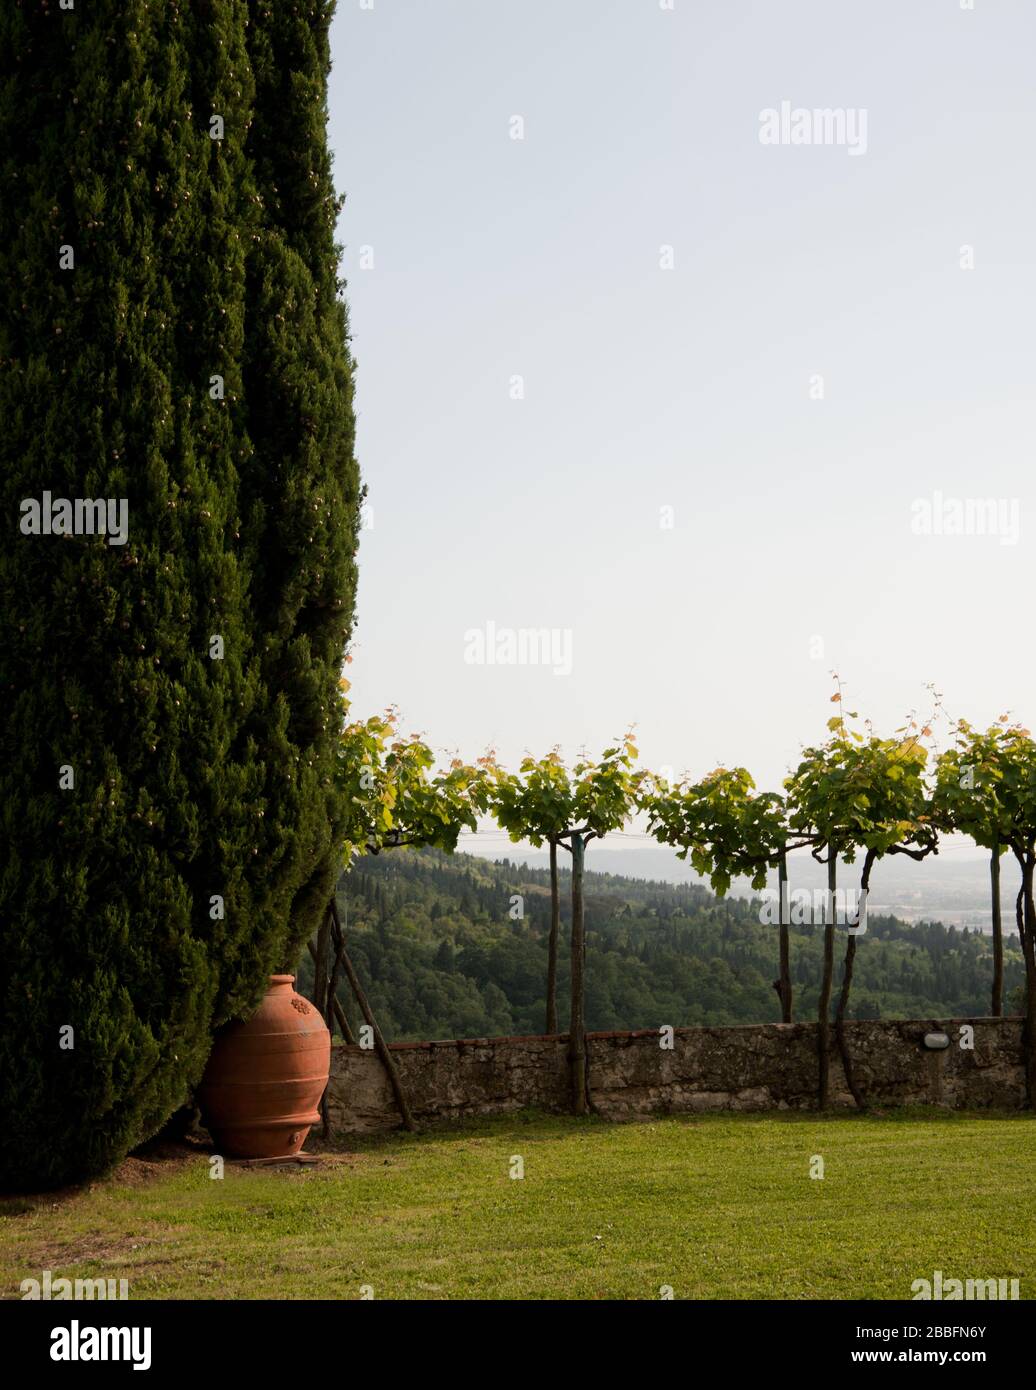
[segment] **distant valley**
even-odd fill
[[[465,854],[400,850],[362,858],[340,882],[338,893],[352,958],[386,1036],[399,1041],[544,1032],[547,948],[550,914],[549,875],[545,868]],[[720,900],[701,884],[664,882],[657,875],[660,855],[592,848],[586,878],[586,1007],[588,1027],[599,1030],[777,1021],[777,929],[760,921],[759,903],[732,895]],[[871,912],[858,951],[851,1015],[856,1018],[977,1016],[989,1012],[992,965],[991,940],[979,932]],[[823,931],[811,925],[792,925],[790,957],[795,1018],[816,1018]],[[567,1027],[569,880],[562,874],[562,933],[558,974],[559,1028]],[[1018,944],[1010,939],[1005,948],[1005,1006],[1017,1012],[1023,973]],[[622,876],[606,871],[617,861],[626,872],[654,868],[655,879]],[[312,977],[306,955],[297,966],[304,990]],[[846,937],[841,927],[836,936],[837,980]],[[354,1025],[360,1022],[343,988],[340,995]]]
[[[874,870],[869,910],[892,915],[906,922],[929,921],[991,933],[991,910],[988,856],[965,843],[950,842],[940,854],[919,863],[900,857],[885,858]],[[587,858],[588,866],[605,873],[678,884],[704,884],[702,880],[671,849],[649,842],[618,847],[621,836],[590,848]],[[495,838],[484,846],[475,835],[464,848],[480,857],[495,858],[506,856],[539,868],[547,867],[547,852],[502,844]],[[827,870],[806,851],[790,857],[790,886],[811,890],[825,886]],[[1014,932],[1014,902],[1017,874],[1014,861],[1007,854],[1002,858],[1001,887],[1004,932]],[[753,891],[747,880],[739,880],[732,887],[731,896],[750,897]],[[839,877],[847,885],[858,877],[858,867],[844,866]],[[776,892],[777,880],[773,872],[769,884]]]

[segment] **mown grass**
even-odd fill
[[[376,1298],[658,1299],[665,1284],[680,1298],[910,1299],[912,1280],[925,1277],[1019,1278],[1024,1299],[1036,1288],[1035,1117],[922,1111],[825,1117],[796,1115],[676,1117],[619,1125],[532,1113],[353,1144],[324,1154],[319,1167],[255,1170],[227,1165],[223,1180],[212,1180],[204,1153],[174,1161],[129,1160],[112,1178],[64,1198],[14,1199],[0,1205],[0,1289],[11,1299],[25,1277],[128,1278],[130,1298],[358,1298],[366,1285]],[[824,1179],[810,1179],[813,1156],[824,1159]],[[523,1159],[524,1178],[510,1177],[513,1155]]]

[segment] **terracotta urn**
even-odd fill
[[[299,1152],[313,1124],[320,1119],[318,1106],[329,1077],[331,1038],[316,1007],[293,990],[294,975],[271,975],[270,985],[257,1011],[247,1021],[230,1024],[215,1041],[197,1097],[204,1121],[220,1154],[240,1158],[290,1158]]]

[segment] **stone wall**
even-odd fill
[[[589,1076],[594,1105],[607,1118],[626,1119],[649,1114],[733,1110],[807,1109],[815,1104],[817,1073],[815,1024],[675,1029],[671,1051],[661,1047],[658,1031],[588,1034]],[[857,1021],[846,1026],[861,1088],[872,1105],[938,1104],[955,1108],[1019,1108],[1025,1099],[1019,1018],[936,1021]],[[532,1106],[555,1111],[568,1108],[567,1037],[556,1035],[392,1044],[392,1051],[408,1092],[415,1118],[422,1121],[504,1113]],[[333,1123],[340,1133],[368,1132],[396,1127],[400,1119],[378,1054],[354,1046],[334,1046],[329,1097]],[[831,1102],[851,1106],[832,1030]],[[924,1050],[922,1039],[931,1030],[949,1033],[951,1048],[937,1054]],[[960,1047],[961,1030],[966,1024],[974,1029],[974,1049]]]

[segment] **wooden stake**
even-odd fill
[[[337,995],[334,995],[331,1000],[334,1015],[345,1041],[350,1044],[355,1044],[356,1040]],[[317,957],[311,940],[308,944],[309,953],[315,965]]]
[[[334,957],[328,989],[327,1000],[327,1021],[329,1029],[333,1033],[331,1018],[334,1011],[333,1006],[337,1004],[337,991],[341,961],[342,944],[340,939],[336,941],[333,939],[332,943],[335,947]],[[347,1034],[343,1029],[343,1035],[348,1043],[354,1041],[350,1029]],[[332,923],[332,931],[333,937],[337,935]]]
[[[411,1132],[416,1132],[418,1127],[413,1119],[403,1084],[394,1060],[377,1024],[345,946],[344,935],[336,901],[332,899],[330,908],[334,927],[335,943],[346,975],[367,1025],[372,1029],[376,1049],[387,1073],[405,1128]]]
[[[583,888],[584,838],[578,831],[571,835],[572,868],[571,977],[571,994],[569,1040],[570,1081],[573,1113],[579,1115],[586,1114],[590,1107],[587,1077],[587,1057],[584,1010],[585,996],[584,974],[585,968],[585,950]]]
[[[326,981],[324,990],[317,984],[314,990],[315,996],[324,998],[324,1018],[333,1042],[334,1020],[338,1020],[346,1043],[355,1043],[355,1039],[337,995],[337,987],[341,958],[341,947],[336,950],[330,981]],[[329,1083],[322,1095],[319,1108],[322,1122],[322,1137],[326,1142],[333,1138],[328,1098]],[[326,962],[326,945],[335,930],[329,911],[320,930],[326,944],[323,956]],[[309,941],[309,950],[314,966],[315,975],[320,969],[321,952]]]
[[[777,991],[781,1002],[782,1023],[792,1022],[792,989],[790,969],[789,914],[787,908],[788,884],[786,852],[782,850],[778,863],[779,909],[779,978]]]
[[[322,1018],[327,1018],[327,993],[329,965],[330,925],[326,913],[317,933],[314,968],[313,1002]]]

